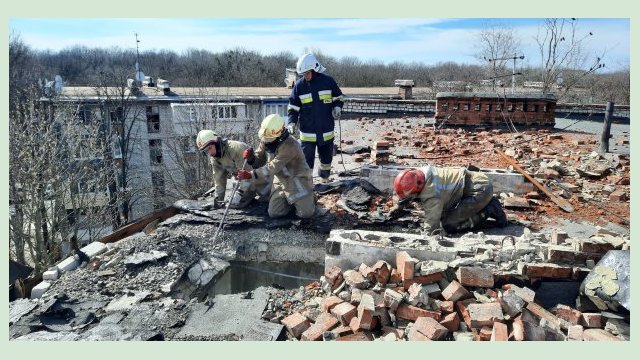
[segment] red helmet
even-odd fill
[[[415,169],[406,169],[401,172],[395,177],[394,182],[394,188],[395,192],[402,201],[413,194],[417,194],[421,192],[424,187],[425,183],[425,177],[423,172],[419,170]]]

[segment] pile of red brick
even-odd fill
[[[508,284],[495,288],[493,271],[482,267],[460,267],[455,270],[437,265],[426,269],[405,251],[396,253],[396,268],[384,261],[379,261],[372,266],[361,264],[358,270],[343,270],[335,266],[327,269],[323,278],[314,286],[321,287],[327,295],[323,297],[315,311],[298,311],[281,320],[292,338],[309,341],[322,340],[350,341],[391,340],[427,341],[436,340],[516,341],[531,340],[594,340],[617,341],[628,339],[628,326],[619,320],[609,323],[600,312],[581,312],[566,305],[558,305],[549,311],[534,301],[536,293],[527,287]]]

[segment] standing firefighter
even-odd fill
[[[440,230],[441,226],[447,232],[452,233],[470,230],[484,223],[487,218],[494,218],[496,226],[504,227],[507,221],[506,216],[497,198],[493,197],[493,187],[487,176],[480,172],[470,171],[464,168],[438,167],[428,165],[418,169],[406,169],[399,173],[394,180],[394,189],[402,204],[414,199],[420,201],[424,209],[425,217],[423,226],[426,234],[432,234]]]
[[[320,161],[320,168],[319,175],[325,182],[329,178],[334,150],[334,137],[335,119],[340,119],[343,102],[343,94],[333,78],[322,73],[326,70],[319,62],[313,54],[305,54],[297,61],[296,70],[303,77],[296,82],[293,88],[289,99],[287,129],[292,135],[296,124],[299,124],[301,146],[307,163],[313,170],[316,146]]]
[[[250,147],[243,142],[225,139],[223,139],[215,132],[211,130],[203,130],[198,133],[196,140],[196,145],[198,149],[208,155],[213,169],[213,175],[215,190],[215,200],[219,202],[223,202],[227,185],[227,180],[230,175],[236,175],[238,170],[242,167],[243,161],[243,151]],[[232,208],[242,208],[248,205],[255,196],[256,190],[261,198],[268,196],[270,189],[269,181],[253,182],[242,181],[238,178],[241,183],[237,192],[229,205]],[[244,169],[251,170],[250,165],[245,165]]]
[[[244,170],[239,171],[238,178],[256,179],[256,181],[263,181],[273,176],[273,184],[268,209],[269,217],[281,217],[287,215],[294,206],[297,217],[308,218],[312,217],[315,211],[312,177],[312,172],[307,163],[299,143],[291,136],[285,126],[284,120],[280,115],[272,114],[263,119],[259,132],[260,144],[255,154],[252,148],[245,150],[243,156],[256,169],[251,172]]]

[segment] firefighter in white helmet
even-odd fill
[[[238,170],[242,170],[241,168],[244,161],[242,154],[249,146],[243,142],[225,139],[221,138],[214,130],[201,130],[196,137],[196,145],[198,149],[208,155],[212,166],[215,192],[215,200],[220,203],[224,201],[228,178],[233,174],[239,181],[248,179],[240,179],[237,175]],[[261,199],[267,199],[270,192],[270,181],[266,181],[250,182],[244,187],[237,192],[237,196],[232,197],[229,207],[234,208],[242,208],[248,205],[255,196],[257,192]],[[250,170],[251,166],[247,163],[243,170]]]
[[[426,234],[430,235],[443,230],[449,233],[453,233],[471,230],[485,223],[488,217],[494,219],[496,226],[502,227],[507,224],[507,219],[498,199],[493,196],[493,187],[491,181],[484,173],[455,167],[438,167],[430,165],[421,168],[404,170],[397,175],[394,180],[394,190],[400,200],[401,206],[408,201],[415,199],[421,203],[425,213],[423,228]]]
[[[314,198],[312,176],[312,172],[306,161],[300,145],[289,133],[285,126],[284,120],[280,115],[272,114],[263,119],[259,132],[260,143],[258,149],[254,152],[252,148],[245,150],[243,156],[254,168],[253,172],[239,171],[238,177],[250,177],[258,181],[263,181],[273,176],[273,184],[269,201],[268,211],[269,217],[281,217],[286,215],[294,208],[297,216],[301,218],[309,218],[313,216],[316,208]]]
[[[325,68],[319,63],[314,54],[308,53],[299,58],[295,70],[303,77],[294,84],[289,100],[288,111],[287,128],[292,135],[297,123],[299,127],[301,146],[309,167],[313,170],[316,151],[317,150],[320,162],[319,175],[325,181],[329,178],[334,151],[334,136],[335,120],[340,118],[343,105],[343,95],[335,80],[330,76],[324,74]]]

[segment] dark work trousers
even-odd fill
[[[314,142],[301,141],[301,146],[307,163],[312,170],[314,166],[315,154],[317,149],[320,161],[320,168],[319,175],[323,178],[328,178],[330,174],[331,167],[334,150],[334,145],[333,141],[326,142],[323,144],[318,144]]]

